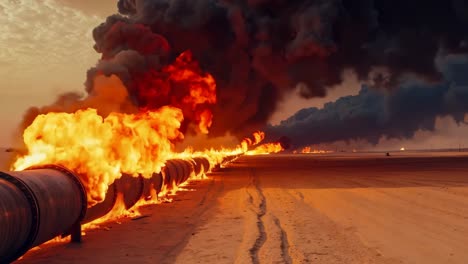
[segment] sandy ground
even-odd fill
[[[88,231],[82,244],[50,244],[27,254],[19,263],[468,263],[468,156],[451,157],[447,154],[409,154],[386,157],[382,154],[317,156],[313,155],[274,155],[254,157],[242,157],[220,172],[215,174],[208,180],[193,183],[188,187],[197,190],[178,193],[173,202],[141,208],[141,212],[148,217],[137,220],[125,219],[118,223],[105,224],[98,230]]]

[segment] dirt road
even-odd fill
[[[210,180],[192,183],[188,188],[197,190],[178,193],[173,202],[142,208],[141,212],[148,217],[135,221],[127,219],[119,223],[106,224],[100,229],[88,232],[83,243],[78,245],[64,244],[47,245],[26,255],[20,263],[468,263],[468,157],[398,156],[387,157],[380,155],[319,156],[309,155],[275,155],[252,157],[242,157],[221,172],[214,174]]]

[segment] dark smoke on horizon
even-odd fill
[[[273,139],[282,136],[288,137],[296,148],[319,143],[331,143],[337,141],[346,141],[358,139],[364,140],[376,145],[381,137],[405,139],[413,137],[416,131],[421,130],[434,131],[437,116],[452,116],[457,123],[467,122],[465,116],[468,111],[468,56],[452,55],[440,60],[441,72],[445,80],[440,83],[429,85],[420,81],[408,80],[392,92],[370,88],[364,85],[358,95],[343,97],[334,102],[326,103],[323,109],[313,108],[303,109],[277,126],[269,126],[265,132]]]
[[[165,103],[153,103],[142,99],[141,93],[158,92],[158,82],[153,80],[156,72],[182,52],[190,49],[204,71],[211,73],[216,78],[218,102],[214,109],[214,120],[210,135],[221,135],[229,131],[239,136],[264,126],[285,93],[302,84],[301,95],[307,98],[326,96],[327,87],[342,83],[341,74],[344,69],[352,68],[361,81],[372,78],[376,86],[389,90],[397,87],[404,76],[410,74],[428,82],[437,83],[443,79],[434,62],[437,54],[464,53],[468,51],[468,3],[462,0],[445,1],[359,0],[305,0],[301,1],[281,0],[219,1],[205,0],[119,0],[118,5],[120,14],[111,16],[94,30],[95,48],[102,56],[102,60],[88,72],[87,91],[93,93],[93,79],[97,74],[117,75],[127,87],[130,97],[137,106],[145,107],[149,104],[155,107]],[[376,67],[385,69],[385,75],[370,76]]]

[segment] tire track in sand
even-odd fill
[[[251,207],[251,210],[255,213],[255,217],[258,234],[253,245],[249,250],[251,261],[255,264],[273,261],[281,263],[291,264],[292,260],[289,253],[290,248],[286,231],[284,230],[278,217],[271,212],[267,210],[267,200],[260,185],[259,179],[254,170],[250,170],[250,181],[247,190],[248,199],[247,200]],[[260,251],[265,250],[269,252],[268,256],[266,256]]]
[[[259,185],[258,177],[255,174],[254,170],[250,170],[250,181],[249,186],[247,190],[247,193],[249,197],[249,202],[252,206],[252,210],[256,215],[257,225],[258,231],[258,235],[253,246],[249,250],[250,255],[252,263],[256,264],[260,263],[258,253],[261,248],[267,239],[267,235],[265,230],[265,226],[263,221],[263,217],[265,216],[267,209],[266,200],[264,195]],[[255,205],[255,201],[254,196],[258,198],[258,206]],[[250,192],[251,186],[255,195]]]
[[[276,216],[272,214],[273,221],[277,228],[278,228],[280,235],[280,242],[281,256],[283,260],[283,262],[287,264],[291,264],[292,260],[289,254],[290,245],[289,244],[288,240],[287,233],[282,227],[280,221]]]

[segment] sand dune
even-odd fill
[[[381,154],[336,156],[290,155],[273,155],[257,157],[242,157],[221,172],[213,175],[210,180],[192,183],[190,187],[197,190],[178,193],[173,203],[145,207],[140,210],[148,217],[135,221],[124,219],[121,224],[116,223],[106,224],[100,229],[88,232],[81,245],[64,244],[46,245],[41,249],[28,253],[20,263],[263,263],[466,263],[468,259],[468,166],[468,157],[426,153],[420,158],[416,154],[387,157]]]

